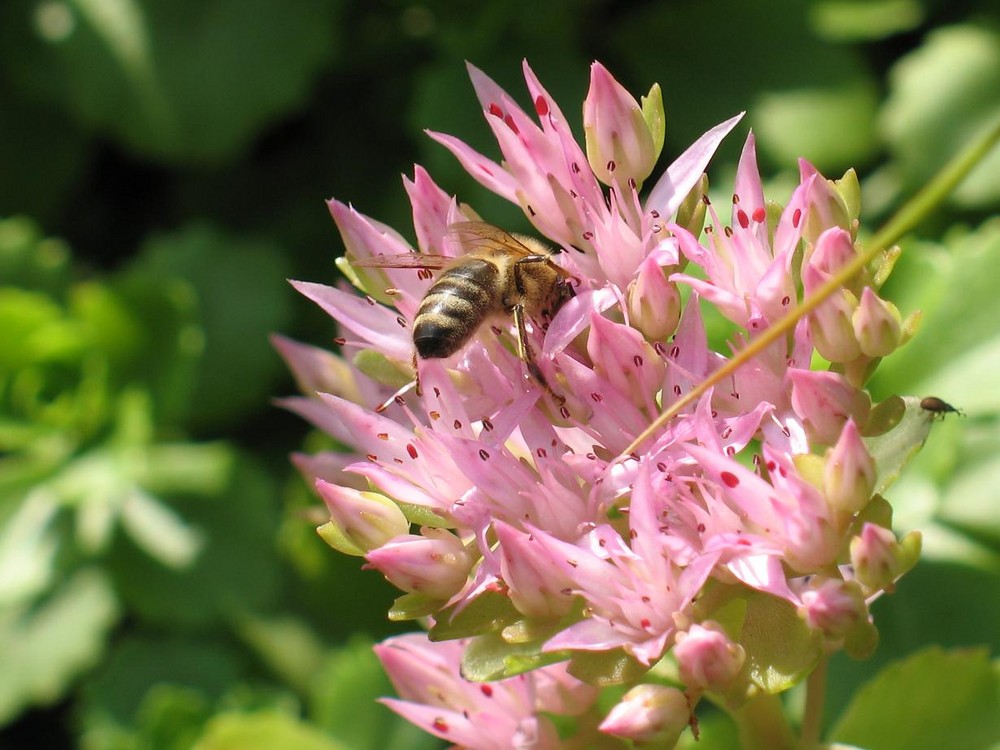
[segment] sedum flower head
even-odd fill
[[[879,467],[864,440],[873,409],[863,374],[903,341],[899,313],[879,296],[867,271],[838,285],[797,324],[647,437],[646,427],[836,276],[857,254],[856,180],[828,181],[806,162],[785,207],[764,198],[752,133],[746,140],[725,220],[705,193],[704,171],[718,144],[740,119],[739,115],[707,131],[642,192],[663,141],[658,87],[641,106],[597,63],[584,107],[586,150],[573,139],[569,121],[525,63],[529,111],[474,66],[469,74],[501,157],[492,159],[446,133],[431,133],[482,185],[521,208],[534,233],[562,252],[553,259],[574,279],[574,295],[547,320],[528,320],[525,329],[538,371],[526,368],[511,318],[497,317],[447,359],[416,359],[412,337],[414,318],[433,277],[425,268],[354,263],[409,253],[456,254],[449,227],[481,218],[418,168],[404,183],[412,207],[415,242],[337,200],[328,205],[348,251],[340,266],[359,291],[296,281],[294,286],[330,314],[340,326],[338,358],[280,338],[275,342],[307,393],[283,403],[335,438],[344,450],[296,460],[332,510],[324,537],[349,539],[366,561],[402,590],[393,617],[430,617],[431,634],[392,639],[377,650],[402,699],[386,703],[426,730],[465,748],[561,746],[544,713],[573,715],[595,710],[590,686],[642,681],[676,644],[687,695],[652,688],[625,700],[605,721],[581,721],[590,730],[634,737],[663,728],[676,739],[702,691],[724,689],[729,703],[795,684],[827,649],[844,645],[858,654],[874,642],[868,605],[912,564],[913,555],[863,521],[880,490]],[[780,665],[761,664],[751,649],[774,647],[741,635],[763,632],[798,646]],[[735,331],[724,348],[710,345],[703,315],[724,316]]]

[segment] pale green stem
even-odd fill
[[[749,701],[731,715],[737,725],[742,750],[797,750],[797,744],[786,718],[780,699],[776,695],[762,694]]]
[[[799,320],[810,313],[846,284],[860,271],[929,215],[1000,140],[1000,122],[982,137],[956,156],[918,193],[903,206],[869,241],[866,248],[791,311],[762,332],[743,349],[707,378],[668,407],[623,451],[622,456],[629,456],[687,406],[698,400],[707,390],[735,373],[739,368],[780,338],[788,334]]]
[[[817,666],[807,679],[806,688],[806,700],[801,729],[801,746],[803,750],[812,750],[818,747],[822,728],[822,717],[825,699],[827,670],[830,655],[824,655]]]

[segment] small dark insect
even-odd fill
[[[934,396],[930,396],[922,399],[920,403],[920,407],[931,415],[933,419],[942,418],[947,414],[950,413],[964,414],[959,409],[939,398]]]
[[[425,254],[405,254],[400,256],[376,257],[355,261],[354,265],[365,267],[412,268],[424,271],[437,270],[441,271],[425,295],[414,320],[413,337],[417,355],[424,359],[448,357],[466,345],[484,322],[493,317],[512,316],[516,328],[518,353],[532,376],[561,403],[564,399],[554,394],[539,369],[527,337],[526,319],[532,317],[544,320],[552,317],[562,304],[574,294],[571,274],[553,262],[551,250],[533,238],[510,234],[484,222],[465,222],[449,226],[449,237],[466,252],[457,258]]]

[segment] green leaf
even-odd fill
[[[753,108],[755,129],[762,147],[778,162],[791,165],[802,155],[823,171],[869,160],[877,147],[875,123],[878,94],[874,82],[860,77],[840,84],[811,88],[800,88],[793,91],[766,92],[760,96]]]
[[[0,340],[0,371],[11,370],[32,364],[73,359],[81,355],[86,342],[78,325],[65,318],[62,308],[47,295],[15,288],[1,288],[0,293],[0,329],[4,332]]]
[[[995,95],[1000,88],[1000,32],[988,24],[970,24],[936,29],[929,34],[923,44],[896,63],[890,78],[891,89],[881,117],[882,125],[907,189],[912,190],[921,186],[954,154],[1000,118],[1000,99]],[[988,207],[1000,200],[1000,185],[994,177],[1000,170],[1000,149],[996,149],[973,170],[953,195],[954,202],[965,207]]]
[[[440,609],[441,601],[429,598],[419,593],[406,593],[396,598],[387,614],[389,620],[395,622],[414,620],[436,614]]]
[[[212,719],[203,735],[193,746],[193,750],[274,750],[278,748],[294,748],[298,750],[347,750],[348,746],[341,744],[322,732],[289,716],[271,711],[250,714],[223,714]]]
[[[947,652],[937,647],[932,647],[882,670],[877,677],[858,690],[851,703],[830,732],[830,737],[837,741],[880,750],[937,750],[941,748],[988,748],[1000,743],[1000,679],[996,665],[990,662],[986,649]]]
[[[433,510],[425,506],[396,501],[408,522],[417,526],[435,528],[454,528],[455,523],[439,515]]]
[[[171,508],[155,497],[139,490],[133,490],[126,498],[121,508],[122,528],[135,543],[154,559],[165,566],[177,569],[184,569],[190,566],[204,547],[205,539],[197,529],[193,528]]]
[[[180,278],[189,283],[197,296],[204,339],[204,350],[197,367],[197,376],[187,409],[187,420],[196,427],[217,426],[255,409],[267,399],[284,368],[268,341],[268,333],[287,327],[290,317],[292,294],[286,282],[289,271],[282,248],[270,241],[241,239],[206,226],[189,226],[180,231],[151,240],[143,249],[142,256],[130,270],[146,278]]]
[[[202,165],[234,157],[269,123],[303,105],[318,70],[330,61],[335,47],[339,3],[332,0],[305,0],[289,5],[260,0],[127,0],[113,3],[78,0],[58,6],[62,17],[54,24],[31,2],[5,2],[0,13],[0,47],[18,51],[3,60],[14,83],[91,128],[108,134],[146,156]],[[22,31],[34,27],[35,35]]]
[[[454,615],[455,607],[443,612],[435,619],[435,623],[428,634],[431,641],[440,641],[462,638],[496,632],[519,620],[523,617],[516,609],[507,595],[496,591],[486,590]]]
[[[641,105],[643,117],[652,137],[654,153],[657,159],[662,151],[666,128],[664,107],[661,87],[655,82],[651,87],[647,95],[641,97]]]
[[[996,490],[1000,483],[1000,431],[996,422],[992,424],[993,429],[976,428],[961,424],[955,418],[946,427],[953,427],[950,439],[943,437],[934,457],[943,476],[948,476],[940,487],[940,496],[936,518],[952,528],[962,531],[970,537],[989,543],[996,552],[1000,554],[1000,513],[997,509]]]
[[[136,746],[164,750],[188,750],[201,733],[204,726],[211,716],[211,706],[205,695],[198,690],[182,686],[161,683],[151,686],[144,695],[136,717]]]
[[[119,616],[114,593],[105,576],[95,570],[82,570],[57,588],[46,602],[30,610],[8,606],[0,606],[0,702],[0,725],[17,716],[26,706],[51,704],[63,697],[71,682],[100,659],[108,632]]]
[[[58,572],[57,557],[60,548],[61,536],[57,522],[59,507],[58,501],[51,492],[37,488],[12,501],[5,500],[0,506],[3,515],[0,527],[0,608],[28,602],[48,590]]]
[[[281,567],[273,537],[281,519],[275,501],[277,490],[272,479],[256,461],[234,454],[224,490],[211,496],[179,495],[169,498],[171,507],[189,524],[198,530],[204,540],[203,552],[185,569],[166,568],[126,539],[118,539],[110,554],[108,563],[121,594],[131,607],[145,617],[161,623],[205,624],[221,618],[228,622],[234,612],[263,608],[276,599]]]
[[[870,384],[874,393],[911,393],[939,396],[971,415],[1000,413],[1000,389],[995,388],[997,363],[1000,356],[1000,334],[996,322],[1000,316],[1000,297],[996,294],[993,279],[1000,277],[1000,221],[993,219],[972,232],[957,230],[947,237],[944,246],[916,243],[907,245],[884,291],[905,314],[917,310],[923,311],[923,322],[911,341],[882,362]]]
[[[901,399],[905,407],[904,413],[892,429],[875,436],[864,438],[865,444],[876,464],[878,475],[874,493],[883,494],[896,480],[905,466],[921,448],[929,435],[936,416],[920,407],[921,398],[907,397]]]
[[[924,20],[925,10],[917,0],[822,0],[811,4],[811,20],[818,33],[829,40],[850,41],[876,40],[916,28]]]
[[[799,682],[812,671],[822,655],[820,636],[814,631],[810,630],[798,615],[794,606],[790,602],[758,592],[748,592],[747,597],[747,611],[739,641],[746,651],[746,661],[751,680],[767,693],[773,694],[788,689]]]
[[[238,683],[244,668],[244,655],[237,652],[232,643],[206,634],[188,638],[147,631],[143,634],[126,636],[118,640],[113,650],[86,682],[82,692],[83,724],[87,727],[104,725],[108,720],[122,727],[134,727],[149,690],[158,685],[177,685],[202,696],[206,703],[212,704]]]
[[[198,301],[192,287],[183,280],[161,273],[127,270],[109,280],[116,294],[127,308],[132,319],[138,321],[137,330],[142,336],[128,362],[118,361],[111,377],[116,386],[121,387],[142,383],[149,391],[160,426],[174,425],[189,412],[196,368],[204,351],[204,335],[198,324]]]
[[[649,670],[621,648],[611,650],[588,652],[583,651],[573,652],[567,669],[571,675],[588,684],[603,688],[616,685],[629,684],[641,678]]]
[[[489,633],[473,638],[464,650],[462,657],[461,674],[467,680],[478,682],[487,682],[514,676],[547,665],[565,661],[568,655],[563,652],[542,653],[541,649],[544,644],[544,640],[529,642],[511,643],[504,640],[498,633]]]
[[[56,295],[64,291],[70,280],[70,251],[65,242],[52,238],[45,238],[35,222],[22,216],[0,220],[0,286],[17,286],[35,291]],[[24,148],[22,143],[16,143],[18,149]]]
[[[243,639],[273,671],[299,692],[305,692],[313,678],[316,667],[323,655],[323,646],[318,638],[302,620],[292,616],[274,617],[269,618],[247,614],[238,618],[236,623],[237,631]]]

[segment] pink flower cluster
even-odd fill
[[[862,271],[795,326],[648,438],[637,442],[654,419],[786,315],[854,258],[859,199],[852,175],[833,183],[802,161],[799,183],[784,208],[765,201],[751,134],[743,148],[727,224],[706,197],[703,173],[717,146],[740,116],[709,130],[641,194],[663,146],[663,111],[657,86],[639,103],[596,62],[584,108],[585,148],[574,141],[566,118],[526,65],[523,69],[534,112],[527,112],[483,73],[470,67],[473,85],[504,159],[497,162],[450,136],[431,132],[481,184],[521,207],[538,234],[563,251],[555,259],[579,281],[575,294],[548,324],[529,331],[539,366],[558,400],[527,375],[508,319],[485,327],[452,358],[418,361],[420,391],[414,390],[412,324],[430,275],[411,268],[354,268],[349,262],[406,253],[447,253],[450,225],[480,218],[418,168],[405,186],[412,205],[416,248],[400,234],[335,200],[328,204],[348,251],[342,267],[361,292],[299,281],[294,285],[340,323],[339,356],[285,339],[275,340],[307,396],[284,403],[343,444],[343,451],[295,458],[328,506],[332,520],[319,531],[336,549],[360,556],[405,593],[395,607],[396,616],[431,616],[432,639],[420,634],[391,640],[377,649],[402,698],[388,705],[426,730],[466,748],[560,747],[560,739],[542,713],[576,716],[595,710],[592,684],[639,683],[609,716],[592,720],[591,730],[631,739],[677,738],[700,695],[710,690],[736,703],[755,690],[778,691],[803,678],[823,653],[839,647],[863,656],[876,642],[868,605],[915,562],[920,539],[892,535],[886,503],[875,494],[879,472],[863,438],[873,404],[862,386],[878,360],[905,342],[907,326]],[[725,318],[733,331],[725,345],[710,342],[703,314]],[[774,680],[774,640],[790,643],[792,670]],[[669,651],[677,667],[672,687],[653,669]],[[462,659],[471,648],[480,656],[475,665]]]

